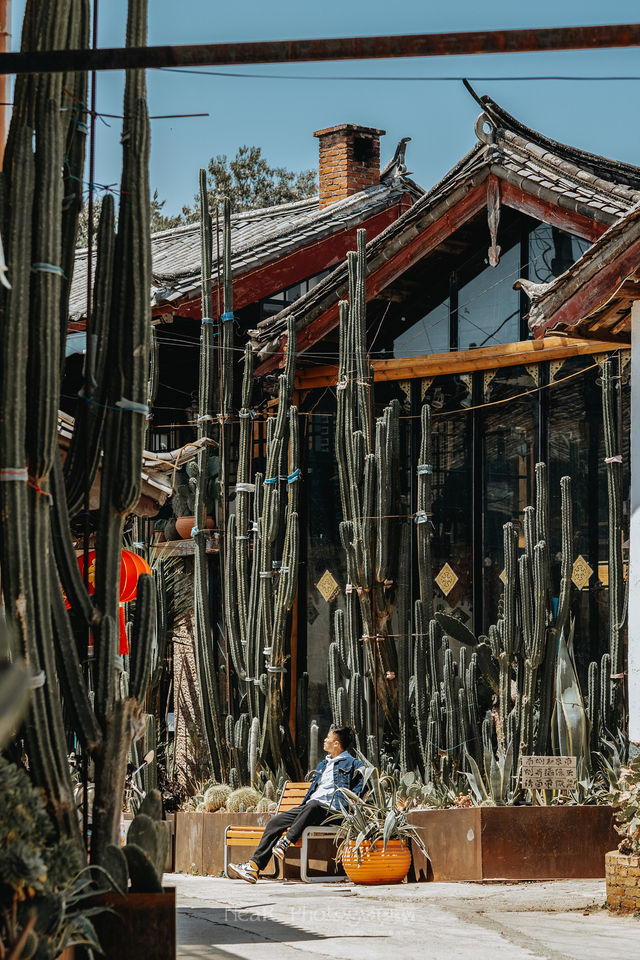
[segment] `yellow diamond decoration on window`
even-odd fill
[[[583,556],[579,555],[576,559],[573,566],[572,576],[572,580],[578,589],[582,590],[587,586],[594,571]]]
[[[507,570],[503,569],[499,576],[499,580],[500,579],[502,583],[506,585],[506,571]]]
[[[317,588],[325,600],[325,601],[330,602],[334,600],[340,592],[340,588],[338,583],[333,576],[331,572],[327,569],[316,585]]]
[[[447,596],[457,583],[459,579],[457,575],[449,564],[446,562],[434,580],[444,595]]]

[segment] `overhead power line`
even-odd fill
[[[232,66],[256,64],[411,58],[632,47],[640,46],[640,23],[606,25],[386,36],[311,39],[210,44],[24,52],[0,54],[0,74],[89,71],[206,66]]]

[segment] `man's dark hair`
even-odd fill
[[[332,724],[329,729],[338,739],[343,750],[344,751],[350,749],[353,739],[353,733],[351,727],[337,727],[336,725]]]

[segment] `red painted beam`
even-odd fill
[[[374,299],[382,290],[413,265],[428,254],[486,206],[487,186],[498,178],[491,174],[488,180],[473,189],[455,206],[367,278],[367,300]],[[525,214],[594,242],[606,230],[607,226],[569,209],[559,207],[531,195],[508,182],[500,179],[500,194],[502,203]],[[303,353],[339,323],[339,307],[335,302],[321,315],[301,330],[298,335],[298,350]],[[284,356],[278,351],[256,369],[255,376],[262,376],[282,366]]]
[[[534,335],[537,340],[545,336],[545,332],[561,324],[569,328],[577,328],[573,334],[580,338],[580,322],[608,301],[625,280],[638,269],[640,262],[640,240],[637,240],[614,261],[597,272],[594,277],[583,285],[571,296],[540,327],[535,329]]]
[[[326,237],[288,255],[268,263],[233,279],[234,310],[239,310],[321,271],[335,266],[345,258],[349,250],[355,249],[357,229],[364,228],[372,239],[401,216],[401,203],[397,203],[348,230]],[[201,299],[199,296],[189,301],[173,303],[169,308],[154,311],[155,317],[166,311],[178,316],[199,319],[201,315]],[[213,303],[217,303],[217,286],[213,286]]]
[[[81,49],[0,54],[0,74],[91,71],[180,67],[312,62],[430,57],[608,48],[640,46],[640,24],[604,25],[380,36],[304,39],[295,40],[117,48]]]
[[[479,213],[486,204],[487,183],[484,182],[470,190],[458,203],[411,241],[392,258],[367,277],[367,300],[374,299],[391,283],[413,265],[426,256],[460,227]],[[317,318],[301,330],[298,335],[298,351],[302,353],[323,337],[338,324],[339,304],[336,302]],[[256,369],[255,376],[259,377],[279,367],[283,361],[283,356],[279,350]]]
[[[552,204],[530,194],[506,180],[500,179],[500,195],[502,203],[530,216],[563,230],[577,235],[592,242],[599,238],[605,231],[609,225],[594,220],[572,210]]]

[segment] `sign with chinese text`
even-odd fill
[[[522,756],[522,787],[532,789],[553,789],[562,790],[575,789],[577,781],[576,757],[552,756]]]

